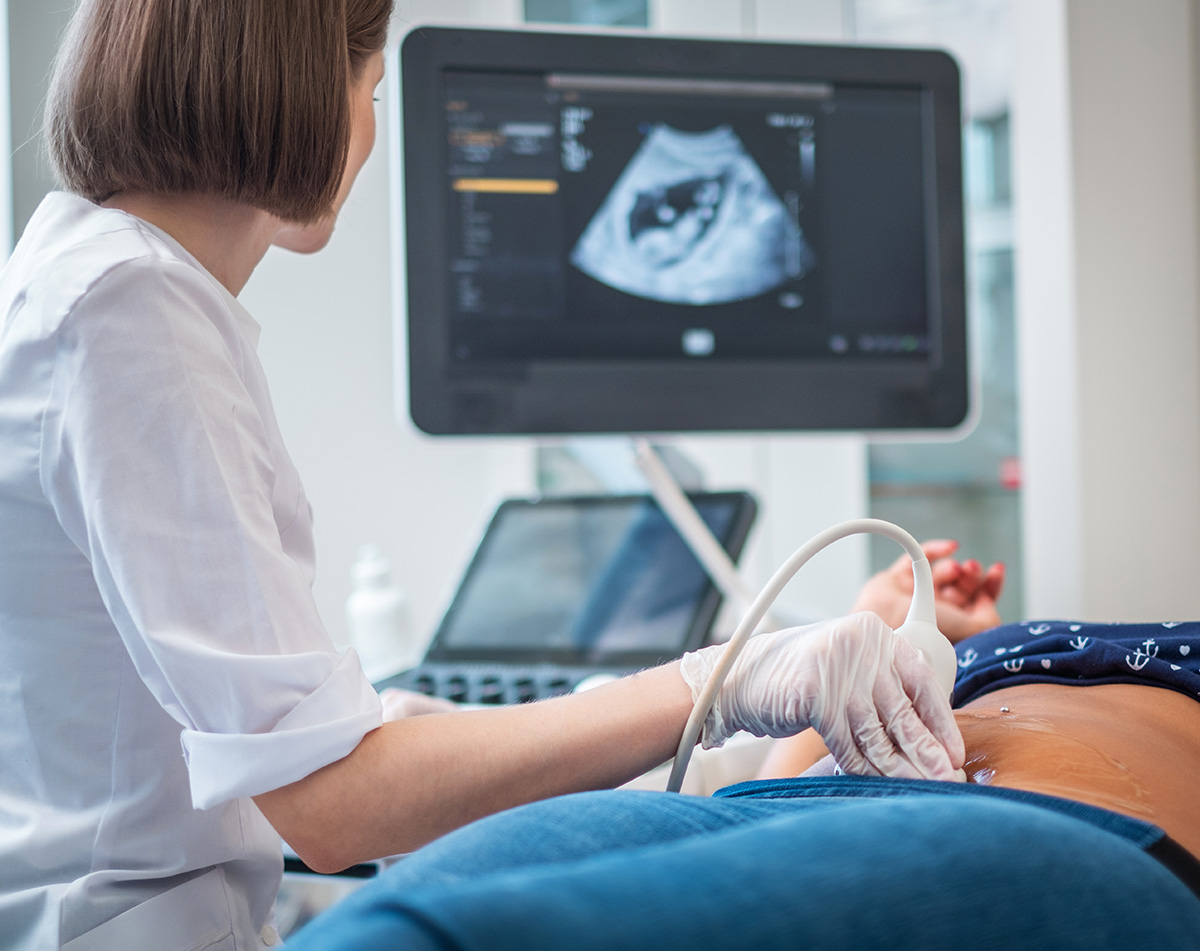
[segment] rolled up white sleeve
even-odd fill
[[[348,652],[332,670],[326,680],[299,702],[268,732],[231,734],[185,729],[182,734],[183,752],[188,763],[193,805],[202,810],[232,798],[255,795],[301,779],[314,771],[351,753],[366,733],[382,723],[379,698],[365,678],[353,652]],[[272,673],[277,677],[287,676],[287,660],[275,664]],[[299,683],[308,683],[301,675]]]
[[[347,755],[382,719],[381,706],[353,651],[339,652],[325,632],[312,597],[311,528],[308,505],[278,432],[246,314],[206,276],[183,262],[134,261],[106,275],[63,322],[53,390],[43,426],[42,484],[67,532],[87,558],[116,633],[145,686],[179,724],[194,806],[199,809],[279,788]]]

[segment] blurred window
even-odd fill
[[[649,25],[648,0],[524,0],[524,15],[526,22],[535,23],[543,22],[552,23],[645,27]]]
[[[1020,571],[1020,485],[1014,295],[1014,249],[1009,130],[1009,0],[854,0],[853,39],[862,43],[940,47],[955,55],[963,75],[964,175],[967,204],[967,254],[969,329],[975,341],[979,404],[976,426],[965,438],[954,442],[872,442],[868,453],[872,515],[899,523],[921,538],[953,537],[961,541],[963,556],[1007,563],[1009,570],[1000,612],[1006,619],[1024,616]],[[894,559],[894,545],[872,542],[872,567],[879,569]]]

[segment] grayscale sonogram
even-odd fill
[[[796,220],[730,126],[723,125],[702,133],[683,132],[661,124],[654,126],[583,233],[570,257],[573,264],[594,279],[627,293],[664,302],[700,306],[744,300],[767,292],[811,270],[815,259]]]

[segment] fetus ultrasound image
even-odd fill
[[[816,260],[795,219],[729,124],[703,132],[686,132],[659,123],[653,126],[574,248],[570,261],[586,274],[620,291],[668,303],[701,306],[732,302],[761,295],[803,275]]]
[[[919,93],[836,88],[822,83],[718,83],[715,91],[648,78],[454,73],[445,88],[449,258],[445,287],[454,312],[446,347],[454,363],[525,364],[532,360],[720,360],[912,356],[921,360],[929,339],[925,316],[925,224],[922,108]]]

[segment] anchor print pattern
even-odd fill
[[[1143,670],[1150,660],[1158,656],[1159,648],[1153,639],[1147,639],[1143,644],[1136,649],[1133,656],[1126,655],[1125,660],[1126,664],[1134,671],[1139,671]]]
[[[1005,685],[1012,678],[1028,681],[1079,685],[1120,682],[1152,684],[1172,688],[1194,698],[1200,697],[1200,622],[1169,621],[1138,624],[1102,624],[1071,621],[1031,621],[994,628],[956,646],[958,671],[954,704],[963,705],[982,694]]]

